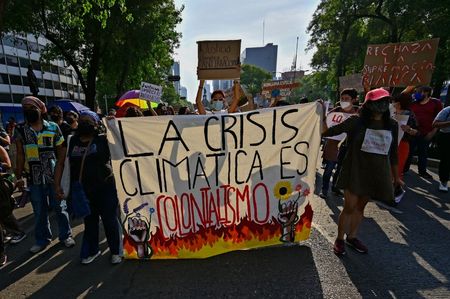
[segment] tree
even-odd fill
[[[367,44],[410,41],[435,37],[441,37],[432,84],[439,90],[448,73],[450,58],[450,50],[448,42],[450,34],[447,29],[450,24],[448,16],[450,11],[449,1],[401,0],[392,0],[388,1],[380,0],[375,1],[365,0],[322,0],[318,6],[309,25],[308,30],[310,34],[309,49],[315,49],[312,61],[312,67],[317,70],[328,72],[328,77],[338,91],[338,77],[362,70]]]
[[[51,42],[44,48],[43,59],[48,60],[56,58],[62,58],[74,68],[86,97],[86,103],[90,108],[94,106],[98,83],[106,88],[111,81],[117,88],[107,89],[116,91],[126,89],[126,81],[130,74],[135,74],[133,85],[139,76],[143,79],[155,77],[163,77],[162,73],[167,70],[173,48],[177,46],[180,35],[175,31],[175,27],[181,20],[180,15],[182,11],[175,8],[173,1],[157,0],[94,0],[72,1],[44,0],[10,0],[6,5],[4,31],[29,32],[38,35],[42,35]],[[149,77],[142,75],[149,73],[149,69],[153,70]],[[138,41],[130,40],[137,37]],[[147,55],[141,55],[145,50]]]
[[[242,67],[240,82],[241,84],[247,91],[253,97],[262,91],[262,84],[272,78],[272,75],[268,72],[256,66],[245,64]]]

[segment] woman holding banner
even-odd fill
[[[216,90],[212,93],[208,108],[211,109],[207,111],[204,106],[202,100],[203,89],[205,80],[200,80],[200,82],[196,98],[196,103],[199,114],[205,115],[206,114],[234,113],[237,109],[239,101],[239,95],[238,97],[240,87],[238,81],[235,80],[232,88],[233,92],[233,98],[232,102],[228,108],[228,103],[225,98],[225,93],[221,90]]]
[[[337,187],[344,190],[344,207],[339,217],[338,228],[338,235],[333,248],[336,255],[345,255],[345,243],[361,253],[367,253],[368,249],[357,237],[358,230],[364,215],[364,210],[369,199],[383,199],[387,201],[394,201],[394,192],[393,185],[398,186],[402,184],[398,174],[398,158],[397,151],[398,125],[390,116],[389,106],[390,96],[389,92],[380,88],[367,92],[365,101],[359,112],[359,116],[352,116],[340,124],[328,129],[323,133],[323,137],[335,136],[347,132],[348,148],[338,180]]]
[[[91,111],[85,111],[80,115],[78,128],[76,134],[69,140],[67,153],[69,158],[71,189],[72,201],[75,201],[74,196],[76,192],[81,193],[79,188],[80,182],[83,191],[89,203],[89,209],[84,209],[84,223],[85,227],[83,237],[83,242],[81,248],[81,264],[88,264],[94,261],[101,253],[99,246],[99,217],[101,217],[111,254],[111,264],[119,264],[123,258],[119,255],[120,245],[119,225],[117,212],[118,208],[118,201],[113,172],[110,161],[110,154],[107,140],[105,136],[98,133],[99,131],[100,119],[98,115]],[[59,199],[64,198],[64,192],[61,187],[61,181],[63,169],[57,168],[55,172],[55,192]]]

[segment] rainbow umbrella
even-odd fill
[[[154,108],[158,106],[158,103],[152,102],[146,100],[142,99],[139,98],[140,94],[140,90],[130,90],[123,94],[115,104],[117,107],[121,107],[127,103],[130,103],[142,109],[148,109],[149,107],[149,102],[150,102],[151,107]]]

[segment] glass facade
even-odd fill
[[[79,84],[75,73],[71,67],[61,67],[61,65],[67,66],[65,62],[61,60],[54,61],[46,64],[40,61],[40,53],[44,48],[46,44],[41,42],[42,38],[37,39],[33,36],[19,36],[7,33],[1,36],[0,53],[0,102],[19,103],[24,96],[31,94],[29,89],[27,72],[30,64],[37,79],[39,90],[38,97],[44,101],[48,101],[63,98],[70,98],[76,101],[84,102],[85,97]]]

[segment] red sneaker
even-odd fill
[[[350,246],[357,251],[361,253],[368,253],[368,249],[359,239],[355,238],[350,239],[350,238],[347,237],[346,239],[346,243]]]
[[[336,255],[345,255],[346,251],[345,250],[345,244],[344,240],[342,240],[336,239],[335,243],[334,244],[333,250]]]

